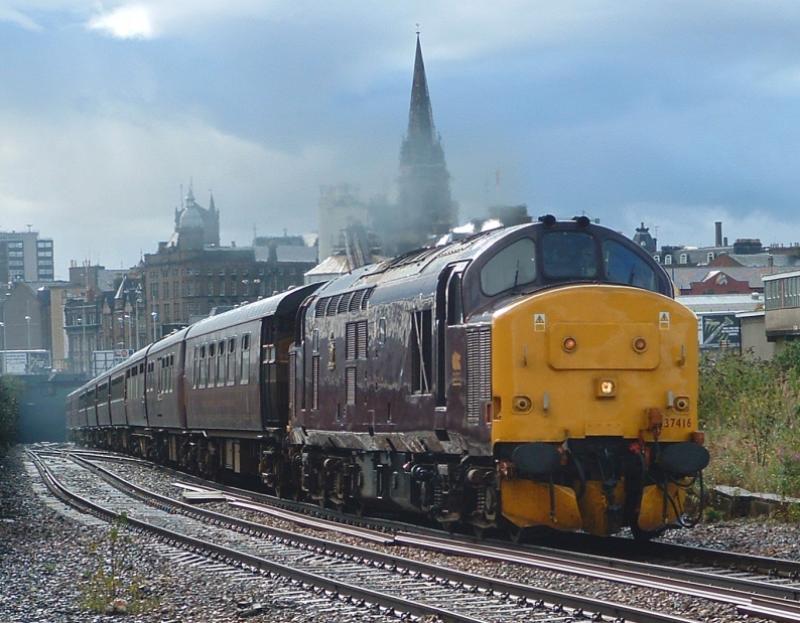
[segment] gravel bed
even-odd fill
[[[100,566],[98,560],[107,550],[110,541],[108,523],[69,508],[51,497],[20,447],[15,447],[0,463],[0,620],[5,623],[62,622],[88,623],[129,621],[138,623],[231,622],[290,622],[303,623],[322,620],[349,623],[359,621],[398,621],[354,608],[344,614],[331,601],[295,587],[282,579],[274,580],[195,556],[195,560],[183,560],[187,553],[162,543],[150,536],[122,530],[120,539],[129,563],[120,574],[125,581],[136,577],[142,580],[141,597],[127,605],[132,610],[123,616],[100,614],[91,611],[85,606],[90,577]]]
[[[580,594],[631,605],[650,610],[673,613],[690,619],[711,623],[725,623],[744,620],[732,606],[686,596],[573,575],[530,568],[525,566],[450,555],[414,548],[383,546],[338,533],[307,528],[254,511],[233,507],[219,501],[202,504],[204,508],[266,525],[398,555],[429,563],[559,591]],[[710,547],[715,544],[721,549],[738,549],[741,543],[750,543],[753,548],[765,548],[752,553],[775,555],[761,535],[751,533],[753,522],[726,522],[697,527],[693,530],[671,531],[665,539]],[[149,467],[129,463],[103,462],[104,467],[139,485],[175,499],[180,499],[181,490],[173,484],[179,479]],[[767,530],[771,542],[788,544],[788,539],[796,539],[797,532],[792,526],[776,524],[777,534]],[[719,535],[713,543],[703,541],[709,530]],[[754,622],[762,620],[749,617],[748,621]],[[790,544],[797,547],[796,541]]]
[[[800,524],[785,523],[773,518],[757,517],[701,524],[689,529],[667,531],[660,540],[664,542],[772,557],[800,560]]]

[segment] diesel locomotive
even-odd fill
[[[152,344],[68,396],[68,426],[77,442],[123,451],[214,477],[227,472],[256,476],[274,493],[354,512],[376,510],[417,513],[447,526],[504,527],[515,533],[534,526],[607,535],[629,526],[638,537],[649,537],[684,520],[688,490],[709,462],[697,416],[698,353],[697,322],[693,313],[674,300],[672,283],[660,265],[626,237],[581,217],[566,222],[547,215],[535,223],[484,232],[454,243],[419,250],[362,268],[328,282],[300,287],[198,322]]]

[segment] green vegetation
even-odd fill
[[[81,589],[81,606],[93,612],[111,614],[136,614],[152,609],[157,605],[157,600],[147,597],[143,584],[144,579],[135,569],[132,558],[132,540],[125,530],[127,518],[124,514],[111,524],[104,538],[90,546],[90,553],[95,562],[94,569],[86,576],[86,580]]]
[[[9,377],[0,377],[0,455],[4,454],[8,447],[15,441],[18,415],[18,402],[19,388],[16,382]]]
[[[800,497],[800,375],[800,343],[791,343],[769,362],[735,354],[704,358],[701,364],[699,408],[701,427],[706,431],[711,460],[707,476],[712,483],[739,486],[752,491],[765,491]]]

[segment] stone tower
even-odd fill
[[[435,129],[420,41],[417,32],[416,49],[407,132],[401,146],[398,204],[393,213],[393,227],[382,233],[384,252],[399,253],[430,244],[456,224],[457,206],[451,197],[449,178],[440,137]]]

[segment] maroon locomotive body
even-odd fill
[[[690,315],[672,300],[672,285],[663,269],[631,241],[582,217],[571,223],[547,217],[540,223],[495,230],[442,246],[423,249],[374,265],[362,267],[327,283],[300,287],[198,322],[139,351],[123,363],[72,393],[67,401],[70,427],[77,440],[170,463],[212,477],[224,471],[255,476],[278,493],[354,511],[376,506],[424,514],[444,524],[460,521],[481,528],[498,525],[501,512],[518,526],[547,525],[611,533],[621,525],[638,525],[645,531],[678,521],[677,513],[659,514],[658,491],[681,502],[673,483],[702,469],[708,453],[686,445],[694,430],[672,431],[676,459],[652,466],[629,450],[660,441],[644,428],[654,409],[595,397],[593,369],[605,370],[607,361],[630,361],[612,375],[639,380],[647,346],[609,356],[550,365],[548,357],[571,358],[571,351],[551,353],[536,344],[561,327],[584,333],[589,344],[597,327],[613,335],[637,330],[667,339],[671,313],[682,332],[672,331],[672,342],[692,335]],[[580,423],[609,405],[619,421],[639,435],[640,446],[622,435],[583,433]],[[511,338],[493,351],[493,331],[519,321],[520,353]],[[591,388],[580,397],[590,410],[575,415],[568,406],[574,378]],[[501,510],[501,491],[526,490],[542,502],[520,501]],[[630,393],[661,396],[663,382],[655,376]],[[533,365],[558,379],[551,387],[537,389]],[[650,491],[652,518],[640,521],[643,491]],[[533,420],[531,393],[541,391],[539,420]],[[686,384],[692,369],[664,377]],[[580,492],[588,489],[597,501],[590,510]],[[596,310],[570,303],[583,297],[596,303]],[[633,320],[654,306],[667,311]],[[552,405],[557,390],[565,398],[557,411]],[[614,495],[625,489],[625,505],[614,502]],[[552,310],[527,317],[540,304]],[[552,426],[558,417],[576,428]],[[493,377],[493,368],[504,371],[508,378]],[[663,394],[682,396],[677,385]],[[593,357],[589,348],[577,357]]]

